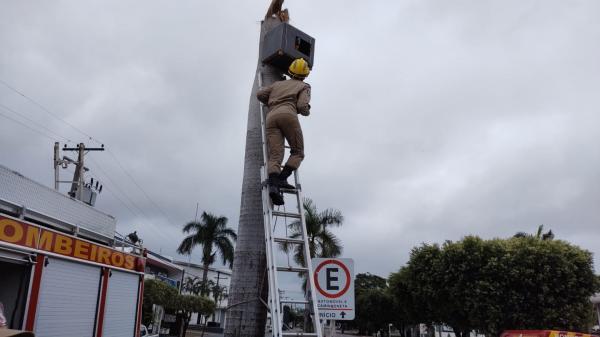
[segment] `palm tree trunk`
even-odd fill
[[[260,106],[256,96],[258,88],[258,73],[263,72],[263,85],[268,85],[281,78],[280,73],[270,66],[261,65],[262,43],[265,33],[280,23],[279,19],[273,18],[266,18],[261,24],[261,28],[259,48],[259,59],[249,104],[243,181],[237,244],[235,249],[229,298],[229,307],[225,330],[225,337],[263,337],[267,314],[266,306],[259,299],[267,300],[268,282],[266,272],[266,259],[264,237],[264,223],[262,211],[261,184],[260,169],[263,162],[262,142],[260,118]]]
[[[208,296],[210,292],[208,289],[208,283],[207,285],[208,279],[208,274],[209,266],[208,264],[204,264],[203,266],[203,270],[202,283],[203,286],[201,290],[201,295],[206,296]]]

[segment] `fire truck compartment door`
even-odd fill
[[[35,334],[39,337],[71,337],[94,336],[94,331],[101,272],[99,267],[84,264],[56,258],[49,257],[48,262],[43,271],[42,276],[41,288],[35,326]]]
[[[109,279],[103,328],[103,337],[133,337],[135,332],[136,315],[140,275],[136,274],[113,270]]]

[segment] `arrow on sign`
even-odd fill
[[[346,313],[342,311],[340,314],[340,315],[342,318],[343,319],[346,315]]]

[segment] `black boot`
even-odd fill
[[[286,165],[282,170],[278,177],[279,181],[279,186],[280,188],[289,189],[295,189],[297,188],[293,185],[292,185],[287,182],[287,178],[291,175],[294,170],[290,167]]]
[[[283,195],[280,190],[279,183],[279,175],[276,173],[271,173],[268,180],[269,186],[269,194],[274,205],[281,206],[279,205],[284,205],[284,200]]]

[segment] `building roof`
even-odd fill
[[[172,259],[169,258],[148,250],[147,258],[146,259],[146,263],[152,265],[156,265],[169,270],[174,271],[182,271],[185,269],[184,268],[177,265],[172,262]]]
[[[106,243],[111,242],[114,236],[116,227],[116,219],[112,216],[102,212],[95,208],[26,177],[19,173],[4,166],[0,165],[0,209],[10,213],[21,213],[25,219],[68,231],[77,231],[79,235]]]
[[[173,260],[173,263],[180,266],[185,267],[189,267],[193,268],[204,269],[204,266],[185,261],[183,261]],[[211,267],[209,267],[208,270],[214,272],[216,272],[231,276],[232,272],[230,269],[219,269]]]

